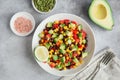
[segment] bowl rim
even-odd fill
[[[92,55],[89,62],[81,69],[77,72],[76,73],[68,74],[65,75],[52,73],[48,71],[43,68],[45,71],[51,74],[58,76],[69,76],[74,75],[84,70],[87,66],[88,65],[89,65],[93,57],[95,50],[95,42],[96,44],[95,39],[94,32],[89,24],[82,18],[76,15],[68,13],[57,13],[59,14],[55,14],[48,17],[41,22],[36,29],[33,36],[32,43],[32,52],[33,50],[34,51],[33,42],[34,44],[33,40],[34,41],[35,34],[38,28],[41,24],[42,23],[49,18],[56,15],[70,15],[75,16],[80,18],[80,20],[84,22],[87,26],[87,28],[88,26],[92,34],[93,38],[93,43],[94,41],[93,46],[94,46],[92,50],[92,54],[91,52]],[[40,63],[36,60],[39,65],[42,69],[42,67],[41,64],[39,64]],[[34,57],[34,54],[33,55]],[[33,53],[34,53],[34,52],[33,52]]]
[[[35,8],[33,9],[39,13],[44,14],[46,14],[52,12],[55,8],[57,4],[57,0],[55,0],[55,2],[54,6],[51,10],[47,12],[43,12],[39,10],[36,8],[34,3],[33,0],[31,0],[33,8]]]

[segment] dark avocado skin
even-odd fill
[[[112,10],[110,6],[110,5],[107,0],[103,0],[106,2],[110,9],[112,19],[113,23],[113,26],[112,24],[111,29],[109,29],[97,23],[93,20],[92,20],[91,16],[92,17],[90,14],[90,10],[91,4],[96,0],[92,0],[92,3],[91,1],[90,6],[88,10],[88,14],[90,19],[97,25],[107,30],[111,31],[113,29],[114,25],[114,19],[112,15]]]

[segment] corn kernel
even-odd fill
[[[64,26],[65,31],[67,28],[68,30],[67,26]]]
[[[64,67],[64,70],[66,70],[66,67]]]
[[[66,59],[68,60],[69,58],[67,55]]]
[[[53,23],[58,24],[59,24],[59,21],[57,20]]]
[[[52,56],[53,55],[49,55],[50,59]]]
[[[61,54],[58,56],[62,57],[64,55]]]

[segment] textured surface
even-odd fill
[[[26,37],[19,37],[14,34],[10,29],[9,22],[13,14],[20,11],[26,11],[30,13],[34,16],[36,23],[36,28],[41,21],[47,17],[56,13],[58,13],[65,12],[74,14],[79,16],[86,20],[91,26],[94,31],[96,40],[96,48],[95,52],[107,46],[109,46],[114,50],[116,55],[120,58],[120,25],[120,9],[119,4],[120,6],[120,1],[118,0],[108,0],[111,6],[113,11],[113,15],[115,20],[115,25],[112,31],[107,31],[99,27],[92,22],[91,21],[88,17],[87,12],[87,10],[91,0],[58,0],[57,6],[56,7],[54,11],[50,13],[45,15],[37,13],[33,8],[31,2],[31,0],[0,0],[0,80],[49,80],[58,80],[59,78],[60,77],[54,76],[46,72],[42,69],[39,66],[34,59],[32,55],[31,49],[31,45],[32,39],[33,34],[30,35]]]

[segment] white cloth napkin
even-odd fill
[[[100,68],[100,70],[95,77],[94,80],[120,80],[120,60],[115,56],[111,61],[107,66],[105,66],[107,67],[102,70]],[[72,76],[63,77],[59,80],[86,80],[87,77],[92,73],[95,68],[97,63],[107,51],[109,52],[113,52],[110,48],[106,48],[102,50],[96,55],[95,55],[90,64],[82,71],[77,74],[78,75]]]

